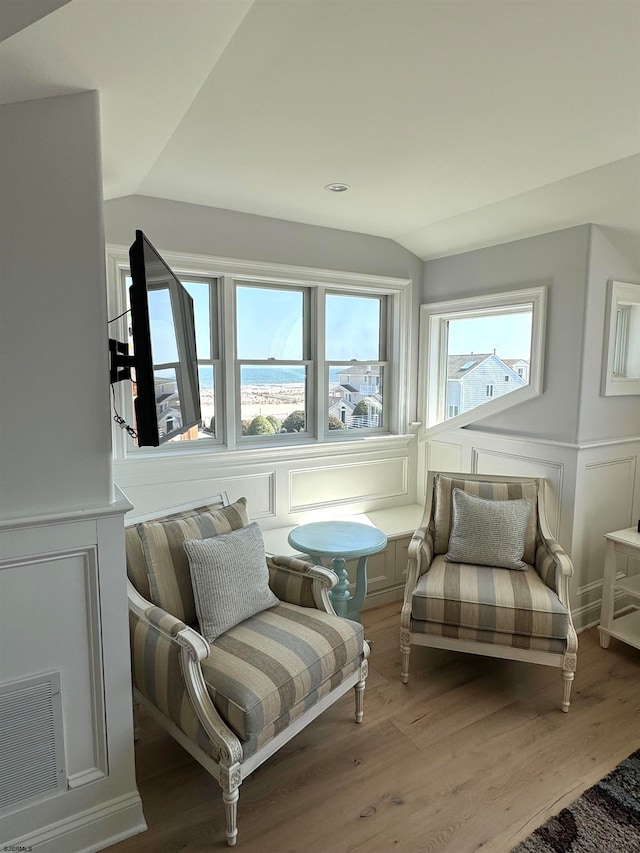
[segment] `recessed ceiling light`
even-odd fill
[[[349,185],[342,183],[330,183],[325,186],[325,189],[328,191],[338,193],[344,192],[350,189]]]

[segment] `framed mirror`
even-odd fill
[[[609,281],[605,322],[605,342],[601,393],[605,396],[628,395],[640,395],[640,285],[616,281]]]

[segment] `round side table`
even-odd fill
[[[292,530],[288,537],[288,544],[322,564],[323,559],[331,560],[331,566],[338,576],[338,583],[329,593],[334,609],[339,616],[360,621],[359,612],[367,592],[367,557],[384,549],[387,543],[387,536],[376,527],[356,522],[336,521],[323,521],[300,525]],[[351,594],[349,588],[349,580],[345,566],[346,559],[358,557],[355,594]]]

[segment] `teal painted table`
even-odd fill
[[[384,549],[387,543],[387,536],[376,527],[355,522],[337,521],[324,521],[300,525],[290,532],[288,539],[291,546],[308,555],[321,564],[323,559],[331,560],[331,566],[338,576],[338,583],[329,593],[336,614],[360,622],[359,612],[367,592],[367,557]],[[346,559],[358,557],[355,594],[351,594],[349,588],[349,580],[345,565]]]

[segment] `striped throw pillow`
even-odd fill
[[[278,605],[279,601],[270,589],[263,537],[258,524],[254,522],[243,528],[229,533],[202,540],[185,540],[184,548],[188,557],[200,632],[208,642],[212,642],[219,636],[250,617],[271,607]]]
[[[531,500],[518,500],[496,501],[474,496],[456,488],[452,491],[453,511],[453,523],[446,560],[451,562],[483,565],[508,569],[527,570],[527,565],[522,560],[525,548],[525,538],[532,505]]]
[[[463,474],[454,478],[436,474],[434,497],[435,504],[434,521],[435,525],[434,546],[434,554],[445,554],[448,550],[452,519],[452,490],[457,488],[475,496],[496,501],[527,499],[532,501],[533,507],[529,519],[525,545],[524,561],[532,565],[535,560],[537,520],[537,501],[538,485],[536,480],[492,481],[465,479]]]
[[[187,555],[183,546],[185,539],[203,539],[227,533],[245,526],[249,523],[246,498],[242,497],[227,507],[209,507],[205,506],[160,520],[141,523],[137,525],[146,564],[151,601],[188,625],[193,625],[197,618]]]

